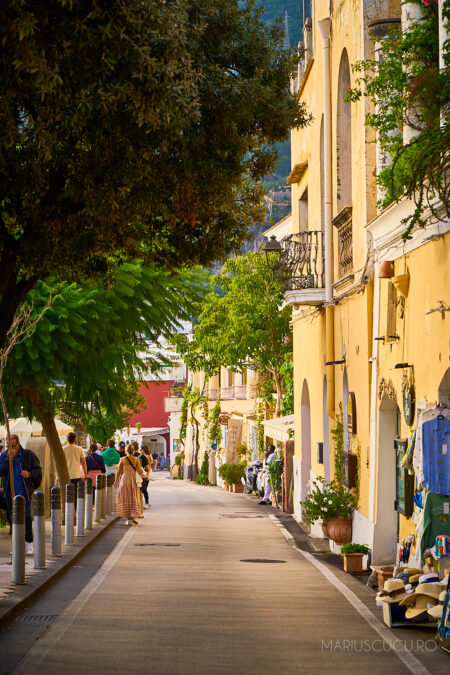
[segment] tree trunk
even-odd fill
[[[276,418],[281,416],[282,396],[282,390],[281,377],[279,371],[276,369],[274,369],[273,374],[277,395],[277,399],[275,416]]]
[[[59,485],[63,494],[66,484],[70,482],[70,477],[67,465],[66,457],[62,447],[54,421],[54,416],[52,411],[48,407],[40,392],[34,389],[29,389],[30,398],[37,411],[43,430],[51,451],[55,464]]]

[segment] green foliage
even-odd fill
[[[138,395],[139,380],[143,371],[156,371],[168,360],[148,351],[147,340],[170,335],[181,319],[188,318],[191,310],[190,298],[198,292],[197,282],[200,278],[193,273],[173,275],[152,265],[136,262],[122,264],[117,270],[114,281],[109,287],[92,284],[80,284],[64,282],[39,283],[29,293],[26,300],[33,308],[33,315],[38,315],[51,296],[51,304],[39,322],[32,336],[16,346],[9,359],[5,373],[5,387],[9,401],[9,409],[18,409],[21,405],[30,418],[36,415],[29,390],[38,390],[54,412],[61,410],[70,419],[84,418],[97,438],[110,435],[109,430],[122,426],[127,412],[123,409],[135,410],[142,400]]]
[[[302,508],[302,516],[307,522],[312,523],[318,520],[325,520],[339,516],[346,517],[350,516],[355,507],[354,496],[350,493],[336,480],[326,482],[322,477],[318,477],[313,483],[312,489],[304,501],[300,501]]]
[[[435,2],[419,2],[424,18],[417,22],[406,32],[402,33],[401,28],[393,28],[390,36],[382,41],[380,60],[367,60],[356,63],[353,67],[354,72],[361,73],[354,88],[347,93],[346,100],[355,101],[366,95],[377,109],[367,115],[366,124],[376,130],[380,146],[391,158],[391,164],[382,170],[377,179],[385,193],[381,206],[386,207],[393,201],[397,201],[405,195],[415,202],[415,211],[403,220],[406,226],[404,238],[410,238],[412,229],[426,224],[424,213],[428,207],[437,219],[448,218],[450,214],[449,158],[450,154],[450,121],[447,113],[450,103],[450,56],[448,39],[444,48],[446,68],[439,71],[438,31],[438,8]],[[402,125],[409,126],[419,133],[407,144],[403,144]],[[445,0],[443,14],[450,20],[450,0]],[[441,204],[436,207],[436,200],[444,205],[443,213]],[[440,120],[441,113],[444,121]]]
[[[274,461],[267,465],[267,469],[269,474],[271,484],[274,492],[278,492],[281,488],[282,482],[282,477],[284,469],[284,463],[282,458],[281,458]]]
[[[185,453],[183,452],[176,454],[174,462],[176,466],[181,466],[185,458]]]
[[[330,430],[331,435],[334,443],[334,458],[335,480],[340,484],[342,484],[344,479],[343,466],[344,440],[343,409],[341,401],[339,404],[339,412],[336,413],[335,420],[335,427]]]
[[[294,414],[294,372],[293,355],[288,353],[280,369],[280,373],[283,378],[285,390],[282,403],[282,415],[285,416]]]
[[[279,398],[281,399],[282,384],[279,372],[287,355],[292,353],[292,335],[290,326],[291,310],[289,306],[282,307],[284,299],[282,281],[274,278],[265,256],[260,253],[254,252],[227,260],[220,273],[211,277],[210,290],[199,305],[198,314],[198,324],[194,326],[194,335],[191,341],[184,336],[176,335],[172,338],[189,368],[194,371],[204,371],[207,376],[212,376],[223,366],[238,371],[250,367],[279,381]]]
[[[256,423],[257,446],[260,459],[262,459],[265,447],[265,441],[264,428],[262,422],[265,418],[265,406],[262,402],[258,402],[257,406]]]
[[[366,545],[363,545],[355,543],[347,543],[341,546],[341,555],[356,553],[361,553],[366,555],[370,552],[370,548]]]
[[[205,452],[201,467],[199,473],[194,481],[198,484],[205,485],[209,485],[209,456],[208,452]]]
[[[104,276],[124,260],[140,259],[173,267],[196,263],[207,264],[239,249],[248,229],[262,215],[260,179],[274,170],[278,158],[272,144],[286,140],[290,128],[305,125],[310,117],[289,91],[289,79],[296,60],[283,47],[283,31],[277,26],[266,28],[254,3],[235,0],[182,0],[145,2],[114,0],[92,2],[57,0],[11,0],[0,7],[2,105],[0,109],[0,257],[2,264],[2,285],[0,291],[0,344],[25,293],[39,280],[56,276],[69,281]]]
[[[217,399],[216,403],[211,411],[209,419],[209,430],[208,437],[211,445],[216,444],[218,448],[222,438],[222,434],[221,427],[219,422],[220,412],[220,399]]]
[[[241,480],[244,476],[244,469],[247,465],[247,461],[245,460],[237,464],[228,463],[222,464],[219,468],[219,474],[223,479],[227,486],[235,484],[240,484]]]
[[[191,387],[187,383],[183,391],[183,398],[181,408],[179,437],[180,441],[184,444],[186,437],[187,426],[188,416],[188,409],[190,398],[190,393]]]

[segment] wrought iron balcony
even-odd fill
[[[339,279],[353,272],[353,253],[352,230],[352,207],[349,206],[342,209],[338,215],[333,220],[333,225],[338,229],[338,277]]]
[[[318,304],[324,301],[325,274],[323,231],[319,230],[297,233],[285,238],[282,242],[282,250],[277,271],[284,284],[286,303],[291,304]]]

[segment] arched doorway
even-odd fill
[[[337,183],[337,209],[339,213],[344,208],[352,205],[352,155],[351,132],[351,103],[345,101],[345,96],[351,85],[350,76],[350,68],[348,56],[346,49],[344,49],[341,56],[339,72],[337,99],[336,141]]]
[[[310,480],[311,468],[311,432],[310,409],[310,401],[308,384],[305,378],[303,384],[301,398],[301,481],[300,488],[301,492],[300,496],[300,500],[304,499],[308,493],[308,484]]]
[[[378,439],[377,468],[377,505],[372,554],[372,562],[376,564],[389,563],[395,560],[398,531],[398,514],[394,507],[396,496],[396,456],[394,441],[398,435],[399,409],[396,402],[384,395],[379,408]]]

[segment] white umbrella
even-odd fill
[[[30,422],[27,418],[21,417],[10,423],[10,432],[20,435],[30,435],[42,433],[43,429],[41,424],[39,422],[35,421]],[[56,419],[54,421],[59,435],[66,435],[74,429],[60,420]]]

